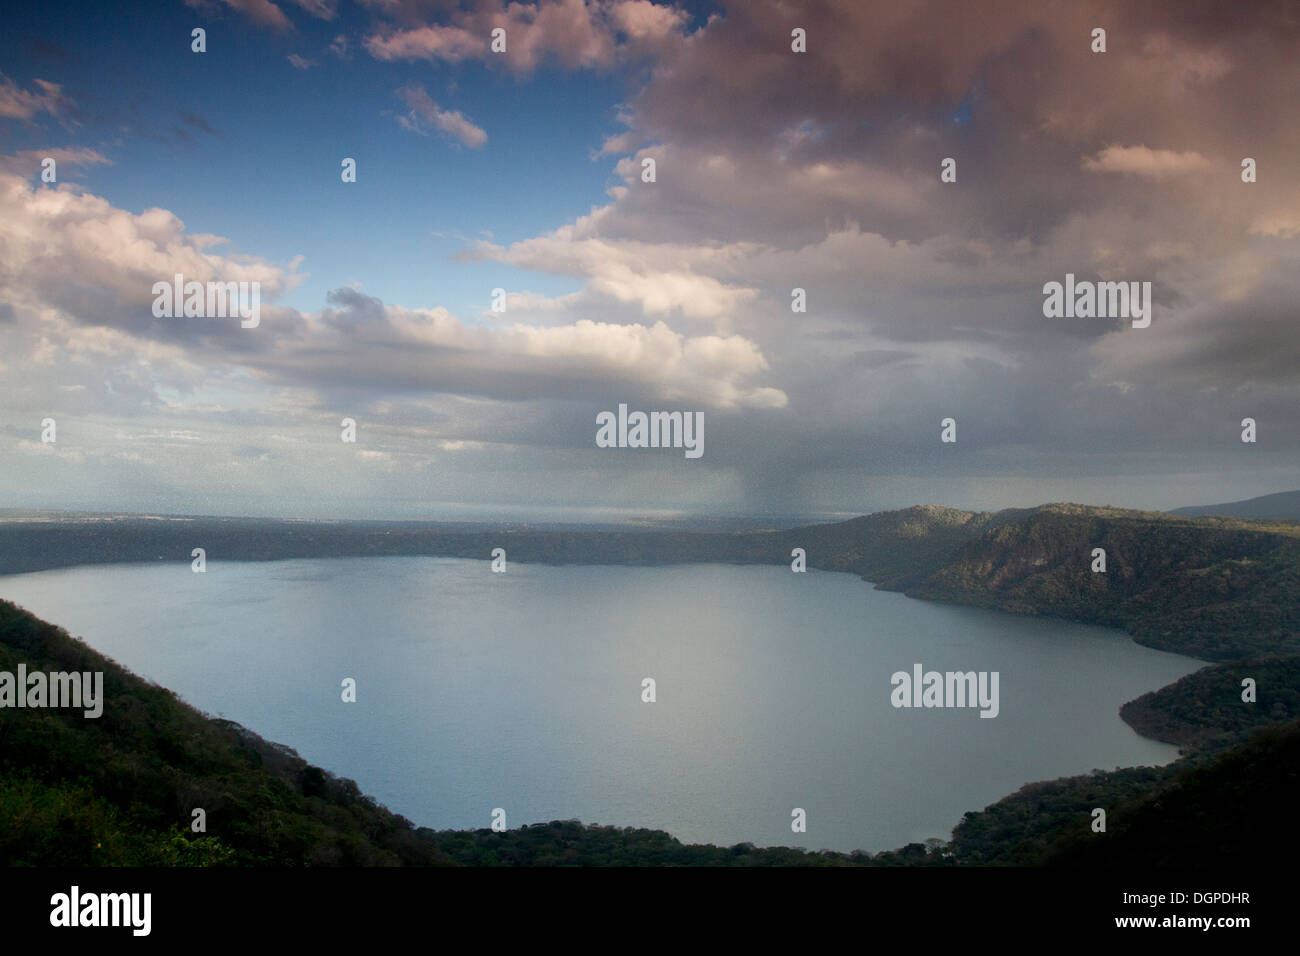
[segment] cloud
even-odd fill
[[[300,70],[306,70],[317,64],[316,61],[305,58],[297,54],[289,54],[286,59],[296,68]]]
[[[88,148],[47,148],[43,149],[24,150],[12,155],[0,155],[0,169],[24,177],[35,175],[41,171],[43,160],[47,158],[55,159],[56,168],[65,166],[82,167],[93,165],[113,165],[111,161],[96,150]]]
[[[1082,168],[1090,172],[1109,173],[1127,173],[1154,179],[1207,170],[1212,165],[1207,158],[1194,151],[1182,152],[1150,148],[1145,146],[1124,146],[1112,145],[1106,147],[1094,156],[1084,158]]]
[[[741,259],[751,251],[748,247],[693,246],[578,237],[577,230],[566,227],[547,236],[521,241],[505,247],[480,240],[459,256],[463,261],[496,261],[529,270],[579,277],[589,280],[583,294],[564,303],[570,310],[585,301],[610,299],[636,305],[644,316],[668,316],[676,313],[696,319],[730,320],[757,297],[756,289],[731,285],[705,273],[727,259]]]
[[[1088,12],[1007,2],[992,17],[938,3],[829,3],[800,10],[813,53],[788,53],[789,5],[773,0],[733,3],[688,38],[678,33],[658,49],[652,70],[619,111],[621,126],[597,156],[618,155],[610,203],[548,234],[503,245],[476,243],[459,256],[579,278],[582,290],[551,300],[520,296],[530,316],[610,313],[697,319],[742,332],[773,364],[764,381],[787,396],[782,419],[743,414],[731,425],[775,449],[736,466],[765,493],[779,494],[756,476],[771,472],[789,487],[795,474],[877,466],[842,461],[836,449],[870,447],[882,467],[940,475],[953,466],[925,452],[937,409],[970,409],[991,470],[1014,459],[1041,473],[1079,466],[1079,449],[1125,451],[1169,450],[1164,468],[1215,447],[1216,389],[1259,388],[1289,435],[1300,435],[1300,420],[1280,410],[1297,395],[1300,343],[1282,335],[1300,292],[1300,255],[1284,241],[1300,232],[1300,196],[1284,176],[1242,186],[1235,155],[1258,155],[1263,170],[1300,150],[1300,135],[1272,109],[1254,110],[1300,80],[1298,41],[1283,4],[1269,3],[1247,21],[1204,8],[1188,19],[1169,3],[1119,8],[1109,26],[1112,52],[1092,55]],[[1139,331],[1108,322],[1047,322],[1042,315],[1042,284],[1069,272],[1081,278],[1152,281],[1156,297],[1153,329]],[[808,290],[809,314],[791,315],[789,294],[796,285]],[[939,160],[957,157],[958,183],[940,182]],[[640,182],[641,160],[656,159],[658,182]]]
[[[1160,1],[1107,7],[1110,53],[1090,52],[1095,9],[1017,0],[976,7],[937,0],[836,0],[797,6],[810,53],[788,50],[794,7],[785,0],[719,0],[707,18],[648,2],[361,0],[373,22],[360,41],[380,61],[484,64],[523,75],[540,67],[613,71],[626,84],[611,127],[590,141],[609,201],[566,223],[504,242],[466,242],[458,258],[572,279],[564,294],[544,295],[512,277],[507,313],[458,316],[436,304],[408,310],[339,286],[312,312],[267,304],[259,330],[152,321],[140,283],[176,272],[261,274],[273,294],[296,282],[295,266],[236,254],[160,209],[133,215],[76,190],[0,182],[0,352],[11,408],[28,424],[50,408],[145,418],[204,436],[204,442],[137,443],[148,464],[117,473],[107,452],[97,482],[157,474],[186,489],[202,486],[214,461],[239,491],[327,497],[351,481],[385,503],[396,498],[534,502],[545,495],[596,503],[796,510],[900,505],[933,498],[960,505],[997,506],[1084,495],[1160,507],[1178,475],[1227,475],[1244,483],[1293,479],[1300,440],[1300,339],[1293,334],[1300,291],[1300,196],[1288,171],[1300,149],[1300,128],[1284,115],[1300,71],[1292,4],[1260,0],[1246,17],[1230,8]],[[710,410],[710,450],[687,479],[646,456],[600,456],[591,448],[593,413],[621,402]],[[1151,281],[1156,301],[1151,328],[1136,331],[1123,322],[1043,319],[1041,287],[1070,273],[1081,279]],[[484,131],[412,82],[398,91],[402,127],[474,145]],[[337,449],[338,415],[358,416],[372,462],[364,478]],[[1255,416],[1268,439],[1243,456],[1234,424]],[[225,472],[226,448],[268,449],[274,470],[247,454]],[[942,447],[937,422],[957,416],[962,443]],[[25,486],[65,488],[54,471],[24,473]],[[1237,163],[1247,154],[1259,160],[1260,182],[1242,184]],[[508,54],[489,54],[489,31],[507,26]],[[941,158],[957,159],[957,182],[940,182]],[[656,159],[658,182],[640,182],[644,158]],[[793,288],[807,291],[807,313],[791,311]]]
[[[1088,10],[1026,2],[1004,2],[989,16],[945,3],[826,2],[799,11],[812,45],[808,55],[789,52],[789,5],[775,0],[729,3],[702,28],[659,48],[648,81],[625,100],[626,131],[613,137],[605,151],[634,150],[652,142],[670,164],[653,191],[631,188],[604,226],[636,231],[632,221],[681,234],[810,242],[826,229],[857,220],[891,239],[916,240],[948,231],[1042,241],[1080,209],[1095,203],[1126,205],[1146,177],[1132,175],[1104,187],[1072,174],[1083,156],[1137,170],[1221,164],[1228,179],[1241,155],[1285,157],[1300,147],[1294,126],[1269,121],[1271,111],[1242,107],[1266,102],[1298,77],[1295,35],[1285,3],[1261,2],[1246,19],[1201,7],[1191,17],[1173,3],[1125,5],[1108,24],[1112,50],[1101,56],[1090,51]],[[1300,196],[1285,197],[1273,182],[1270,197],[1238,195],[1234,210],[1207,191],[1189,197],[1191,218],[1209,217],[1214,235],[1231,236],[1261,206],[1277,201],[1297,210]],[[1183,158],[1159,154],[1140,167],[1139,155],[1106,148],[1158,141]],[[942,189],[936,171],[941,157],[957,158],[959,182]]]
[[[225,5],[238,11],[260,26],[267,27],[280,32],[293,31],[293,25],[281,9],[269,0],[221,0]],[[185,0],[186,5],[192,8],[201,10],[212,7],[209,0]]]
[[[423,134],[433,127],[455,138],[470,148],[481,148],[487,141],[487,133],[458,111],[443,110],[432,100],[425,89],[416,83],[397,89],[396,94],[408,107],[410,111],[406,116],[398,116],[399,125],[406,129]]]
[[[177,113],[179,117],[185,126],[208,135],[219,136],[222,134],[201,115],[191,111],[182,110]]]
[[[223,0],[226,4],[242,12],[259,25],[267,26],[277,30],[292,30],[292,24],[278,6],[268,0]]]
[[[72,102],[62,93],[62,85],[38,78],[33,81],[38,90],[27,91],[20,88],[7,76],[0,74],[0,118],[8,118],[28,120],[39,113],[45,112],[56,118],[66,115]]]
[[[663,42],[680,34],[688,18],[686,12],[675,7],[653,3],[648,0],[628,0],[608,6],[608,22],[634,41]]]
[[[518,401],[526,399],[575,399],[594,394],[644,395],[663,401],[700,404],[714,408],[780,408],[787,402],[780,390],[750,382],[769,367],[756,345],[742,336],[683,335],[664,323],[623,325],[583,320],[546,329],[518,323],[495,329],[467,325],[443,308],[412,310],[390,305],[346,288],[330,292],[331,308],[306,318],[306,333],[279,341],[276,348],[253,359],[259,368],[273,370],[280,379],[323,388],[354,388],[391,393],[441,392]]]
[[[443,59],[453,63],[481,55],[480,47],[485,44],[484,38],[457,27],[425,27],[417,29],[392,33],[386,37],[374,36],[367,37],[363,44],[376,59],[385,60],[420,59]]]
[[[292,0],[296,5],[318,19],[329,21],[334,19],[338,12],[339,0]]]
[[[217,254],[220,237],[188,233],[177,216],[159,208],[132,215],[89,193],[35,187],[16,177],[0,172],[0,206],[6,213],[0,235],[0,300],[13,305],[5,363],[18,391],[37,389],[47,398],[66,385],[88,385],[74,400],[91,404],[111,388],[109,404],[121,410],[159,407],[164,389],[190,393],[212,379],[256,381],[259,388],[307,388],[325,394],[481,396],[504,401],[583,399],[592,396],[642,396],[714,409],[781,408],[787,400],[781,391],[756,381],[770,368],[759,347],[742,335],[682,334],[661,321],[650,325],[578,320],[540,328],[520,321],[496,329],[466,324],[443,308],[405,309],[349,289],[335,289],[321,312],[305,313],[264,304],[262,324],[255,330],[211,319],[156,319],[151,313],[153,283],[181,273],[188,279],[261,282],[263,303],[272,301],[300,278],[291,270],[251,256]]]
[[[1230,393],[1239,389],[1263,395],[1272,392],[1295,395],[1300,389],[1300,342],[1295,334],[1300,287],[1294,257],[1260,249],[1253,251],[1248,273],[1240,261],[1198,268],[1203,274],[1181,276],[1182,302],[1154,318],[1163,324],[1162,335],[1137,337],[1112,334],[1094,342],[1089,349],[1097,360],[1092,374],[1096,380],[1111,383],[1157,383],[1163,388],[1195,392],[1213,390]]]
[[[548,60],[570,69],[585,68],[609,69],[622,60],[643,57],[680,38],[688,18],[683,10],[642,0],[616,0],[612,2],[591,2],[587,0],[540,0],[536,3],[509,3],[484,2],[451,13],[447,23],[427,23],[423,4],[401,1],[374,5],[383,17],[390,18],[362,41],[370,54],[380,60],[440,60],[453,63],[474,60],[490,63],[501,62],[517,73],[529,73]],[[506,52],[491,52],[491,33],[498,28],[506,30]]]
[[[186,232],[183,222],[169,211],[153,207],[136,214],[115,207],[102,198],[61,184],[56,188],[42,187],[10,173],[0,173],[0,204],[5,225],[0,230],[0,298],[14,306],[20,316],[58,315],[72,338],[75,325],[104,329],[103,333],[85,333],[81,347],[90,347],[122,334],[169,343],[186,340],[226,341],[232,349],[249,348],[257,339],[235,336],[239,323],[216,322],[186,323],[152,316],[153,284],[179,273],[193,280],[257,281],[263,302],[272,301],[302,277],[258,257],[214,252],[225,241],[219,237]]]

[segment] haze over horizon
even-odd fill
[[[370,514],[328,515],[309,513],[204,512],[126,511],[90,511],[71,509],[0,508],[0,521],[24,521],[36,516],[143,518],[316,521],[344,523],[386,521],[478,526],[513,525],[534,525],[540,527],[573,527],[608,528],[658,526],[680,530],[743,530],[763,527],[784,528],[844,521],[877,513],[935,506],[973,513],[1004,510],[967,508],[936,502],[916,502],[895,508],[839,512],[735,512],[693,513],[685,512],[587,511],[571,508],[484,507],[480,509],[467,508],[446,517],[384,518]],[[1219,502],[1160,509],[1135,509],[1116,502],[1037,501],[1008,506],[1014,510],[1028,510],[1058,504],[1175,514],[1190,512],[1181,516],[1224,516],[1253,517],[1235,512],[1230,506],[1250,505],[1276,498],[1300,497],[1300,490],[1257,497],[1240,502]],[[1270,515],[1253,515],[1259,517],[1299,520],[1292,505]],[[1223,511],[1210,510],[1225,506]]]
[[[985,511],[1063,501],[1156,511],[1291,491],[1300,472],[1300,254],[1300,134],[1288,111],[1300,86],[1300,12],[1286,1],[1253,3],[1250,16],[1216,5],[1008,2],[973,8],[937,2],[652,3],[647,0],[278,0],[176,0],[155,6],[54,2],[9,14],[0,47],[0,506],[17,509],[314,518],[616,522],[649,516],[852,515],[929,503]],[[1066,279],[1150,282],[1155,305],[1146,329],[1122,319],[1045,318],[1043,285]],[[596,415],[619,407],[703,414],[705,451],[595,447]],[[259,281],[261,323],[153,315],[155,282],[186,279]],[[940,421],[956,418],[957,442],[940,443]],[[489,34],[505,27],[507,52],[490,52]],[[806,30],[807,53],[791,52],[791,29]],[[343,418],[356,421],[356,443],[339,441]],[[42,159],[57,160],[57,182],[42,182]],[[806,290],[807,312],[791,312],[792,289]],[[1256,160],[1258,181],[1242,182],[1242,158]],[[1257,421],[1258,441],[1240,441],[1245,417]],[[939,179],[945,157],[956,159],[956,182]],[[206,52],[191,51],[192,29],[206,30]],[[356,182],[341,181],[343,159],[356,159]],[[42,442],[43,420],[57,422],[57,442]],[[1092,51],[1096,27],[1106,29],[1107,52]]]

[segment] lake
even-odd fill
[[[978,810],[1028,782],[1116,767],[1167,763],[1177,748],[1141,738],[1117,717],[1120,704],[1205,666],[1199,661],[1138,646],[1120,631],[926,602],[874,589],[854,575],[763,566],[689,565],[665,567],[549,566],[510,562],[506,573],[493,573],[488,560],[388,557],[208,563],[206,573],[192,573],[189,563],[105,565],[0,577],[0,593],[209,714],[223,716],[290,747],[420,825],[441,829],[488,827],[495,807],[505,809],[508,827],[556,819],[663,829],[684,841],[877,851],[948,834],[965,811]],[[998,672],[998,716],[988,719],[975,708],[895,708],[891,674],[927,670]],[[807,832],[791,832],[792,809],[806,810]],[[356,680],[356,703],[341,700],[343,679]],[[642,701],[645,678],[655,680],[655,702]]]

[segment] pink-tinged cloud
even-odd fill
[[[458,27],[424,27],[415,29],[395,32],[385,36],[371,35],[363,42],[367,50],[376,58],[382,60],[427,59],[438,59],[454,62],[480,56],[488,43],[487,33],[481,36]]]
[[[292,0],[296,5],[318,19],[329,21],[337,16],[339,0]]]
[[[6,76],[0,73],[0,118],[29,119],[42,112],[58,117],[65,113],[71,102],[61,93],[61,85],[38,78],[33,81],[38,90],[25,91]]]
[[[279,31],[292,31],[292,24],[280,8],[269,0],[221,0],[228,6],[238,11],[259,25]],[[194,9],[202,9],[205,5],[205,0],[185,0],[186,5]]]
[[[410,111],[407,115],[398,117],[399,125],[414,132],[425,133],[431,128],[437,129],[455,138],[470,148],[481,148],[487,141],[487,133],[458,111],[441,109],[431,98],[425,89],[417,84],[411,84],[396,91],[397,96],[407,105]]]
[[[31,176],[41,171],[43,160],[49,158],[56,162],[56,171],[68,166],[81,167],[92,165],[112,165],[113,162],[94,149],[86,148],[49,148],[41,149],[23,150],[11,156],[0,155],[0,170],[16,173],[21,176]]]
[[[401,24],[384,23],[363,42],[372,56],[382,60],[440,60],[453,63],[468,60],[502,63],[517,73],[530,72],[543,62],[554,61],[566,68],[610,68],[626,56],[650,55],[664,45],[680,39],[688,18],[684,11],[643,0],[541,0],[535,3],[482,2],[470,9],[452,13],[447,22],[427,23],[421,7],[401,2],[376,5],[381,16],[394,18]],[[506,50],[492,51],[492,31],[505,29]]]

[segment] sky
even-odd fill
[[[51,2],[7,13],[0,60],[0,508],[327,518],[611,521],[701,515],[851,515],[927,502],[983,511],[1059,500],[1160,510],[1300,488],[1300,125],[1300,8],[1291,2],[908,2],[751,0],[688,4],[625,0],[173,0],[88,4]],[[703,452],[598,445],[597,417],[625,405],[632,411],[675,411],[703,422]],[[257,282],[261,319],[156,314],[154,284],[185,280]],[[1150,282],[1152,318],[1046,316],[1045,283]]]

